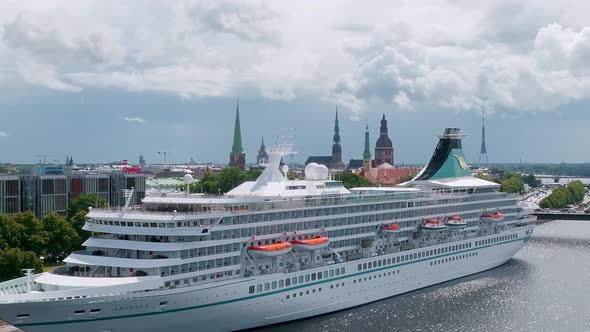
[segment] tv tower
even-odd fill
[[[478,164],[479,167],[481,167],[483,159],[485,162],[486,167],[489,167],[489,162],[485,140],[485,107],[482,103],[482,138],[480,154]]]

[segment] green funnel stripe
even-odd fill
[[[470,176],[471,172],[465,160],[465,157],[462,149],[452,149],[448,155],[446,160],[434,175],[429,179],[438,179],[456,177]]]

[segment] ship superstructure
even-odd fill
[[[268,164],[257,181],[244,183],[221,197],[211,197],[199,194],[159,192],[148,195],[140,207],[127,206],[121,210],[91,209],[84,229],[94,234],[84,243],[85,249],[71,254],[64,261],[67,265],[52,271],[0,283],[0,318],[28,331],[140,331],[158,329],[188,330],[196,325],[205,331],[229,331],[283,322],[336,311],[489,269],[504,263],[520,249],[532,233],[531,218],[518,211],[518,196],[500,192],[498,184],[472,177],[463,154],[459,129],[447,128],[442,135],[430,162],[415,179],[396,187],[343,188],[342,182],[331,180],[326,166],[311,164],[306,167],[304,180],[287,180],[287,169],[279,167],[281,158],[293,152],[284,146],[268,150]]]

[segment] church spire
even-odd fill
[[[230,155],[230,161],[229,165],[232,167],[237,167],[241,169],[245,169],[245,154],[243,151],[240,122],[239,113],[239,100],[237,100],[234,133],[232,149]]]
[[[336,106],[335,120],[334,135],[333,140],[334,144],[340,144],[339,124],[338,114],[338,110]]]
[[[338,110],[336,106],[335,120],[334,131],[333,141],[332,152],[332,163],[337,164],[341,164],[342,162],[342,150],[339,129]]]
[[[237,100],[237,105],[235,119],[235,123],[233,140],[232,151],[233,154],[238,154],[243,152],[240,123],[239,110],[239,100]]]

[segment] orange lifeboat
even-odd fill
[[[292,248],[292,244],[288,242],[279,241],[271,244],[263,245],[252,245],[247,249],[250,254],[255,258],[262,258],[275,257],[279,256],[284,255],[290,252]]]
[[[293,250],[297,252],[308,251],[313,251],[317,250],[322,249],[328,246],[330,242],[330,238],[323,236],[316,236],[316,237],[308,239],[296,240],[290,241],[293,246]]]
[[[490,213],[484,212],[480,217],[482,221],[487,222],[496,222],[501,221],[504,219],[504,215],[501,213],[497,211]]]
[[[392,223],[390,224],[386,224],[382,225],[382,229],[384,233],[396,233],[400,231],[401,229],[398,223]]]

